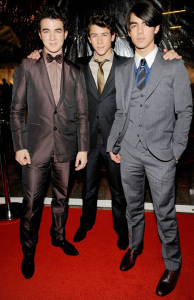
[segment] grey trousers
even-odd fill
[[[145,181],[145,177],[147,176],[151,192],[156,218],[157,222],[158,232],[162,245],[162,255],[165,266],[167,269],[173,271],[178,269],[181,265],[181,256],[179,235],[175,207],[175,181],[176,163],[175,159],[167,162],[161,161],[152,155],[148,150],[144,149],[143,145],[139,144],[138,148],[129,147],[121,150],[121,177],[125,196],[127,203],[126,216],[128,224],[129,236],[129,245],[130,249],[138,249],[143,242],[144,230],[144,203]],[[151,246],[154,247],[154,240]]]

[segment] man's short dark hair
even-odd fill
[[[86,33],[89,37],[90,33],[90,29],[92,25],[96,25],[103,28],[107,28],[111,31],[110,32],[112,36],[116,31],[115,21],[114,17],[110,15],[105,11],[96,10],[92,12],[92,13],[89,17],[87,24],[86,31]]]
[[[43,7],[39,12],[36,19],[36,26],[38,31],[40,31],[40,26],[41,20],[46,19],[44,18],[53,19],[58,19],[62,21],[63,25],[65,31],[68,30],[68,22],[67,13],[63,10],[62,10],[55,6],[43,6]]]
[[[134,13],[137,17],[141,19],[150,27],[156,27],[157,25],[161,25],[162,21],[162,12],[160,8],[156,6],[153,2],[144,0],[135,4],[131,7],[129,9],[126,15],[126,18],[125,23],[127,32],[131,31],[130,30],[130,18],[132,13]]]

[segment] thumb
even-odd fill
[[[30,164],[31,164],[31,161],[29,153],[26,154],[27,163]]]
[[[77,155],[75,163],[75,167],[78,167],[79,165],[79,157]]]

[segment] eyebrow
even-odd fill
[[[49,28],[43,28],[42,30],[44,31],[45,30],[52,30]],[[62,32],[62,29],[60,28],[56,28],[53,30],[61,30]]]
[[[130,22],[129,25],[137,24],[137,22]]]
[[[102,34],[109,34],[109,32],[101,32],[103,33],[99,33]],[[99,34],[94,32],[89,34],[91,35],[96,34],[97,35]]]

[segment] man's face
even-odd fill
[[[111,46],[112,40],[113,42],[115,38],[115,34],[111,35],[110,31],[108,28],[104,27],[100,27],[96,25],[91,25],[88,39],[92,46],[94,50],[95,54],[96,57],[101,61],[105,59],[110,55],[112,51]]]
[[[40,30],[39,35],[44,45],[44,48],[45,52],[55,56],[55,55],[60,54],[62,53],[62,49],[65,38],[66,39],[68,32],[64,30],[63,23],[61,20],[57,19],[52,19],[46,18],[41,20],[40,25]]]
[[[143,57],[147,55],[154,49],[155,45],[154,40],[154,36],[159,30],[159,25],[155,27],[151,27],[147,26],[145,22],[141,19],[137,17],[134,13],[132,13],[130,18],[130,22],[129,31],[128,33],[131,38],[137,52],[137,53]]]

